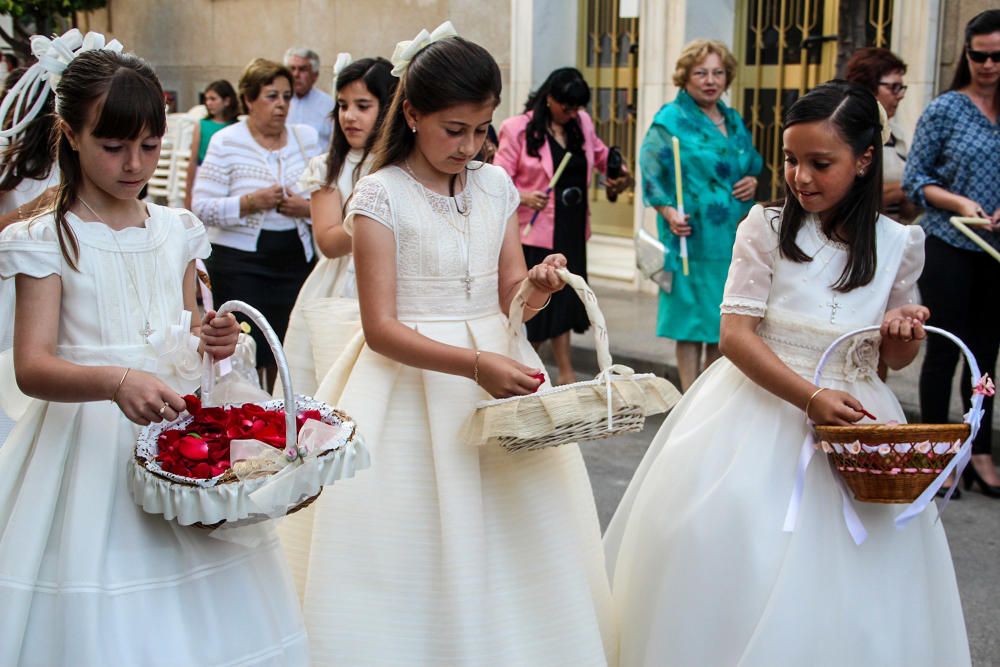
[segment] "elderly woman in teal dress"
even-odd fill
[[[660,108],[642,144],[640,155],[644,202],[658,211],[659,236],[667,248],[666,269],[675,271],[671,294],[660,291],[657,335],[677,340],[677,359],[682,391],[688,388],[702,370],[719,357],[720,305],[738,223],[750,210],[763,160],[755,148],[739,114],[720,100],[732,80],[737,63],[723,43],[713,40],[696,40],[684,47],[674,72],[674,83],[681,89],[674,101]],[[680,145],[684,217],[678,211],[672,138],[677,137]],[[680,237],[686,237],[690,275],[683,275],[679,254]]]

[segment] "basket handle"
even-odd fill
[[[582,277],[572,273],[566,269],[560,268],[556,272],[565,282],[577,292],[585,307],[589,319],[594,329],[594,337],[599,369],[603,373],[612,366],[612,358],[610,353],[606,322],[605,318],[598,305],[597,298],[593,291]],[[520,335],[523,318],[523,311],[527,301],[527,295],[531,289],[531,282],[526,278],[521,284],[519,289],[512,301],[509,310],[509,323],[512,333],[516,336]]]
[[[848,332],[835,339],[828,347],[819,360],[814,376],[813,382],[818,385],[821,379],[822,370],[835,349],[849,339],[861,334],[880,330],[880,325],[872,325]],[[970,368],[973,388],[975,388],[980,378],[980,370],[973,354],[960,338],[947,331],[933,326],[924,326],[925,332],[934,333],[944,336],[956,344],[964,354]],[[978,396],[981,405],[982,397],[973,393],[973,403]]]
[[[287,360],[278,336],[261,312],[243,301],[231,300],[222,304],[216,312],[220,316],[233,312],[239,312],[250,318],[261,330],[275,358],[284,393],[286,441],[285,456],[290,462],[300,458],[302,454],[297,448],[296,407]],[[206,404],[210,404],[215,380],[215,365],[210,354],[205,354],[203,365],[202,386],[202,401]]]

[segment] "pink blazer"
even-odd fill
[[[526,128],[531,116],[529,112],[509,118],[502,123],[499,134],[499,146],[493,162],[508,173],[519,191],[545,191],[554,172],[554,167],[551,152],[546,141],[539,149],[539,158],[528,155],[526,143]],[[525,236],[523,232],[535,211],[527,206],[519,206],[517,211],[522,233],[522,244],[552,249],[554,230],[555,200],[551,196],[547,205],[539,214],[531,230]],[[607,166],[608,148],[595,133],[593,122],[586,112],[580,111],[578,119],[584,138],[584,150],[588,168],[588,186],[594,168],[604,173]],[[588,211],[586,238],[590,238],[589,209]]]

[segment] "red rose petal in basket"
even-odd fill
[[[197,414],[201,409],[201,400],[196,396],[190,394],[184,396],[183,399],[185,402],[187,411],[193,415]]]
[[[531,393],[536,393],[541,387],[545,381],[545,377],[544,373],[540,372],[530,376],[539,380],[539,384],[536,387]]]
[[[195,461],[203,461],[209,458],[209,447],[207,442],[199,436],[193,434],[189,434],[178,441],[177,446],[181,455],[190,460]]]

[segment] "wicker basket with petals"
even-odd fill
[[[303,508],[313,501],[325,486],[350,477],[369,466],[367,450],[351,417],[314,398],[293,395],[287,362],[278,337],[260,312],[241,301],[228,301],[219,308],[218,313],[240,312],[246,315],[260,328],[274,353],[283,384],[284,400],[269,400],[254,404],[266,411],[283,412],[284,432],[284,449],[249,440],[260,447],[261,456],[238,462],[220,474],[209,478],[189,477],[165,470],[158,458],[160,438],[165,432],[183,430],[192,423],[193,416],[186,413],[173,420],[148,425],[141,431],[136,444],[130,484],[134,499],[145,511],[162,515],[183,525],[210,527],[256,522],[285,515]],[[320,426],[323,440],[310,447],[301,441],[297,417],[305,412],[332,429]],[[202,381],[201,404],[210,405],[215,382],[215,366],[206,356]],[[235,406],[222,406],[228,411]]]

